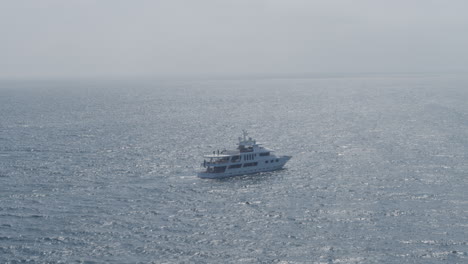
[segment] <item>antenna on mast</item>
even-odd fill
[[[243,130],[243,140],[246,141],[246,138],[248,134],[246,130],[243,129],[242,132]]]

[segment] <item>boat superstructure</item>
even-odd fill
[[[221,178],[240,175],[277,170],[282,168],[291,157],[292,156],[277,156],[273,154],[273,150],[264,147],[249,136],[244,129],[242,137],[239,137],[239,142],[236,150],[232,150],[214,151],[213,154],[203,156],[205,159],[202,165],[205,169],[197,174],[201,178]]]

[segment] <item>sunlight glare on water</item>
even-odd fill
[[[297,79],[100,82],[71,81],[55,82],[0,82],[0,263],[82,262],[97,263],[182,263],[459,263],[468,262],[468,198],[467,194],[468,150],[468,79],[458,76],[418,76],[359,77]],[[284,170],[219,180],[200,179],[196,177],[203,155],[217,149],[234,148],[242,129],[247,129],[250,135],[281,154],[293,156]]]

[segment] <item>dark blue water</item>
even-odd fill
[[[299,79],[164,81],[0,81],[0,263],[371,263],[468,263],[468,78],[453,75],[435,76],[416,76],[354,77]],[[216,149],[233,148],[242,129],[247,129],[253,137],[282,154],[293,156],[285,170],[224,180],[203,180],[195,176],[203,155]]]

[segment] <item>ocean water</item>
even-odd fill
[[[391,75],[387,76],[346,76],[286,79],[79,81],[0,81],[0,263],[468,263],[468,77],[453,75]],[[278,153],[294,156],[281,171],[217,180],[200,179],[195,176],[205,154],[217,149],[234,148],[242,129]]]

